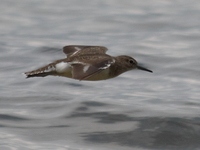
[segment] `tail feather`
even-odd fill
[[[39,69],[28,72],[25,72],[26,78],[37,77],[44,77],[50,75],[54,75],[56,71],[55,66],[56,65],[50,64],[49,65],[39,68]]]
[[[49,73],[36,73],[27,72],[25,73],[26,77],[26,78],[37,77],[44,77],[50,75]]]

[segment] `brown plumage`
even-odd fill
[[[80,80],[89,80],[93,81],[98,80],[103,80],[115,77],[125,72],[136,68],[150,72],[152,72],[152,71],[142,67],[138,65],[136,60],[129,56],[123,55],[115,57],[106,54],[107,49],[106,47],[98,46],[89,46],[69,45],[71,46],[66,46],[63,48],[63,52],[67,55],[67,58],[59,60],[56,61],[38,69],[28,72],[25,73],[27,77],[27,78],[34,77],[44,77],[50,75],[67,77]]]

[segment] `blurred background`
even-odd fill
[[[200,83],[199,79],[200,71],[199,67],[200,63],[200,2],[196,0],[150,0],[122,0],[48,0],[36,0],[32,1],[22,0],[1,0],[0,11],[0,89],[0,150],[109,150],[113,149],[118,150],[167,150],[200,149]],[[55,60],[65,58],[62,47],[72,45],[93,45],[104,46],[110,49],[107,53],[113,56],[122,55],[129,55],[133,57],[143,66],[154,71],[154,74],[138,70],[132,70],[112,79],[103,81],[81,81],[60,77],[53,77],[25,79],[23,72],[27,72],[47,64]]]

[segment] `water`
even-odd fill
[[[199,64],[200,54],[200,32],[199,27],[200,1],[171,1],[167,0],[161,1],[155,0],[151,1],[105,0],[82,1],[40,0],[29,1],[21,0],[2,0],[0,7],[1,11],[0,18],[0,48],[1,52],[0,59],[0,90],[0,150],[7,150],[90,150],[128,150],[132,149],[143,150],[167,150],[200,149],[200,98]],[[115,56],[124,54],[132,56],[142,65],[154,71],[153,74],[139,70],[135,70],[127,72],[114,79],[93,82],[87,81],[80,81],[59,77],[52,77],[25,79],[22,73],[38,68],[51,62],[65,57],[61,50],[63,46],[72,44],[83,45],[101,45],[109,48],[108,54]]]

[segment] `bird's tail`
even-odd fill
[[[37,77],[44,77],[50,75],[54,75],[56,71],[55,66],[52,62],[52,64],[50,64],[35,70],[23,73],[26,75],[26,78]]]

